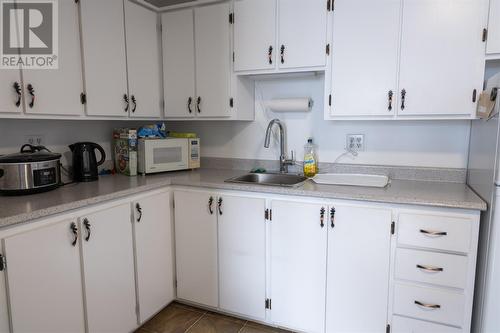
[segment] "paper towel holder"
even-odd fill
[[[312,107],[313,107],[314,103],[313,99],[308,97],[304,97],[300,98],[294,98],[272,99],[265,102],[267,108],[275,112],[307,112],[311,111]]]

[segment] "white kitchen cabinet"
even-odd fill
[[[274,69],[276,66],[276,55],[278,51],[276,47],[276,18],[277,4],[276,0],[236,0],[234,4],[234,71],[240,71],[257,70]]]
[[[328,223],[328,265],[326,329],[327,333],[340,332],[381,332],[385,330],[387,323],[391,247],[391,217],[392,213],[390,209],[372,208],[363,206],[335,205],[330,208],[330,219]]]
[[[265,199],[231,195],[219,195],[220,204],[218,211],[218,247],[219,259],[220,309],[248,317],[264,321],[266,312],[264,305],[266,294],[266,230],[264,214],[265,210]]]
[[[143,323],[172,301],[175,299],[173,263],[173,242],[171,214],[171,192],[164,192],[138,198],[131,203],[134,214],[133,231],[134,229],[137,295],[139,307],[139,324]]]
[[[270,284],[272,314],[271,319],[274,324],[306,332],[324,332],[325,320],[325,304],[327,264],[327,250],[328,206],[318,203],[311,203],[300,201],[289,201],[273,200],[272,205],[270,269],[271,280]]]
[[[489,15],[488,31],[487,50],[487,54],[500,54],[500,0],[490,0]]]
[[[462,332],[460,329],[453,327],[432,323],[430,322],[417,320],[405,317],[395,316],[393,318],[391,331],[395,333],[427,333],[431,332],[440,333],[457,333]]]
[[[195,66],[194,33],[194,16],[192,8],[183,10],[168,12],[162,14],[162,25],[164,85],[165,117],[195,117],[194,105],[195,99]]]
[[[123,0],[80,0],[81,18],[81,29],[83,49],[83,59],[86,100],[86,114],[93,116],[113,116],[124,117],[128,116],[130,104],[126,102],[128,98],[126,66],[125,34],[124,29],[124,8]]]
[[[128,83],[130,107],[129,113],[131,117],[138,117],[159,118],[161,115],[161,101],[160,92],[161,80],[160,53],[158,35],[158,14],[153,11],[127,0],[125,0],[125,21],[128,77]]]
[[[477,99],[482,89],[485,63],[484,56],[484,44],[481,39],[483,27],[484,8],[481,1],[474,0],[452,1],[418,0],[404,0],[404,5],[402,21],[399,87],[399,92],[400,101],[397,110],[399,117],[428,115],[437,116],[458,116],[475,117]]]
[[[83,115],[84,108],[80,96],[83,91],[82,64],[79,31],[78,6],[74,1],[58,1],[58,9],[59,41],[58,46],[59,50],[58,55],[58,69],[36,70],[27,68],[23,68],[23,78],[24,84],[23,91],[25,103],[25,109],[27,114],[39,115]],[[34,96],[31,95],[29,89],[30,85],[32,87]]]
[[[397,87],[400,16],[402,0],[384,0],[380,1],[364,0],[335,0],[335,6],[333,24],[332,74],[333,78],[331,93],[332,106],[330,112],[332,116],[393,116],[397,107],[398,98]]]
[[[230,116],[230,68],[231,64],[230,55],[230,26],[228,20],[230,10],[229,3],[220,3],[208,6],[198,7],[194,8],[195,28],[195,45],[196,55],[195,59],[196,77],[196,109],[198,117],[226,117]]]
[[[278,50],[280,59],[278,63],[280,68],[285,69],[307,67],[322,67],[326,65],[327,29],[327,22],[328,10],[327,5],[324,0],[278,0],[278,25],[279,37]]]
[[[17,332],[84,332],[85,328],[80,261],[80,245],[77,238],[77,225],[76,220],[60,220],[52,224],[8,237],[3,240],[4,255],[8,256],[7,283],[12,331]]]
[[[217,246],[217,233],[216,196],[210,192],[200,191],[179,191],[174,191],[175,215],[176,265],[177,275],[177,298],[213,307],[218,307],[218,269]]]
[[[89,332],[129,332],[135,329],[137,325],[134,271],[133,242],[130,203],[125,203],[117,206],[87,214],[80,218],[82,256],[84,272],[84,284],[86,308],[87,326]]]
[[[20,70],[14,69],[2,69],[2,74],[0,77],[0,113],[23,113],[22,88],[21,74]],[[18,86],[18,92],[15,87],[16,83]]]

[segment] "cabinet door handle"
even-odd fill
[[[197,103],[196,105],[198,114],[199,113],[201,113],[201,105],[200,107],[201,103],[201,98],[200,95],[197,99]]]
[[[127,94],[124,94],[123,97],[123,99],[125,103],[125,107],[124,112],[128,112],[129,108],[129,99]]]
[[[417,264],[416,267],[424,271],[431,272],[443,272],[444,270],[444,269],[440,267],[436,267],[432,266],[424,265]]]
[[[218,207],[219,215],[223,215],[222,208],[223,199],[221,198],[219,198],[218,203]]]
[[[76,244],[78,240],[78,229],[76,225],[76,223],[72,222],[70,225],[71,232],[72,232],[74,237],[72,242],[71,244],[73,247],[77,245]]]
[[[192,111],[192,107],[191,109],[192,103],[192,99],[193,101],[192,97],[189,97],[188,100],[187,105],[188,111],[191,115]]]
[[[401,110],[404,110],[406,106],[405,106],[406,90],[404,89],[402,89],[401,94]]]
[[[15,103],[16,107],[20,108],[21,102],[22,92],[20,84],[18,82],[14,82],[13,87],[17,96],[17,99]]]
[[[323,206],[320,210],[320,225],[322,229],[324,226],[325,209]]]
[[[441,307],[440,305],[436,304],[429,304],[425,303],[415,300],[414,303],[415,304],[421,307],[423,307],[427,309],[440,309]]]
[[[273,53],[273,46],[269,46],[268,53],[268,60],[270,65],[274,64],[273,63],[272,55]]]
[[[132,112],[135,113],[137,106],[137,101],[134,95],[132,95],[131,98],[131,100],[133,104]]]
[[[285,52],[285,45],[281,45],[280,53],[281,57],[281,64],[284,64],[285,62],[285,56],[284,58]]]
[[[420,229],[420,233],[430,236],[446,236],[448,232],[434,231],[422,229]]]
[[[393,103],[393,92],[391,89],[388,93],[388,110],[391,111],[392,111],[393,107],[392,105]]]
[[[28,84],[27,87],[28,92],[31,97],[31,100],[28,107],[33,108],[35,103],[35,92],[34,88],[32,84]]]
[[[137,220],[137,222],[141,222],[142,216],[142,208],[139,203],[136,203],[135,207],[138,214],[139,214]]]
[[[85,241],[89,242],[91,235],[91,228],[90,230],[91,224],[90,225],[89,221],[86,217],[83,222],[84,225],[86,229],[87,235],[85,238]]]
[[[212,197],[210,197],[208,201],[208,208],[210,215],[213,215],[213,206],[214,198]]]
[[[331,228],[334,228],[335,226],[335,212],[336,212],[335,208],[331,208],[330,212],[330,216]]]

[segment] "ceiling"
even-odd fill
[[[149,3],[157,7],[164,7],[179,4],[188,2],[192,2],[194,0],[145,0],[145,2]]]

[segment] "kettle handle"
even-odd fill
[[[94,149],[100,150],[99,151],[101,155],[101,158],[97,164],[99,166],[103,164],[105,162],[106,158],[106,154],[104,150],[100,145],[96,144],[94,144]]]

